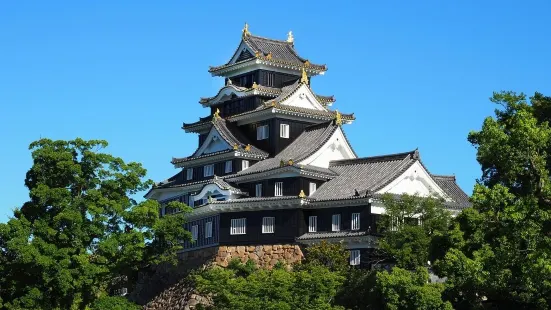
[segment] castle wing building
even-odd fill
[[[380,199],[383,194],[412,194],[441,197],[453,213],[470,206],[469,197],[459,188],[454,177],[431,174],[421,160],[419,150],[372,157],[358,157],[343,130],[356,119],[352,113],[342,113],[332,108],[335,101],[334,96],[319,95],[312,86],[311,78],[325,73],[327,67],[313,62],[297,53],[291,32],[286,40],[275,40],[252,35],[246,25],[236,51],[227,63],[208,69],[212,76],[225,77],[225,84],[214,96],[200,98],[199,102],[210,114],[192,123],[184,123],[181,129],[198,135],[198,148],[186,157],[174,157],[171,161],[177,171],[175,175],[157,184],[145,195],[162,203],[161,216],[177,212],[167,206],[168,202],[181,201],[194,208],[185,227],[193,234],[193,241],[184,243],[185,252],[209,247],[272,244],[310,244],[322,240],[343,242],[351,252],[351,264],[361,264],[374,246],[378,234],[377,223],[386,210]]]

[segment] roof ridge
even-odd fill
[[[292,43],[287,41],[288,40],[280,40],[264,37],[256,35],[251,34],[243,41],[247,41],[251,38],[264,40],[272,42],[277,43],[284,45],[292,45]]]
[[[451,179],[455,181],[456,181],[456,176],[454,175],[446,175],[434,174],[430,173],[430,176],[436,178],[447,179]]]
[[[412,158],[419,157],[417,148],[416,150],[405,152],[389,154],[374,156],[358,158],[353,159],[337,160],[330,162],[330,167],[333,166],[349,165],[361,163],[379,162],[386,161],[390,161],[394,160],[403,159],[408,156],[412,156]]]

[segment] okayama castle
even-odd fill
[[[198,148],[188,157],[173,158],[172,163],[178,171],[175,175],[155,185],[144,197],[158,201],[162,204],[161,216],[178,212],[165,206],[172,201],[182,201],[193,208],[186,227],[192,234],[193,241],[184,243],[185,252],[212,247],[275,244],[310,244],[322,240],[342,242],[351,251],[350,264],[362,264],[375,244],[378,220],[385,211],[380,199],[383,193],[401,194],[436,195],[444,199],[448,208],[456,211],[469,206],[469,198],[456,183],[455,177],[431,174],[421,160],[418,150],[372,157],[358,157],[347,137],[343,128],[355,120],[354,115],[339,112],[331,108],[336,98],[316,93],[311,82],[312,76],[323,75],[327,68],[300,56],[295,49],[293,36],[290,31],[286,40],[275,40],[252,35],[245,24],[239,45],[227,63],[208,69],[212,76],[225,77],[225,85],[212,97],[201,98],[199,102],[210,114],[195,122],[182,124],[185,132],[198,134]]]

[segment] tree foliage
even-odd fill
[[[439,273],[447,277],[446,285],[449,297],[460,308],[474,308],[489,305],[505,308],[526,309],[551,309],[551,182],[549,173],[551,162],[551,129],[548,124],[551,117],[551,98],[536,93],[528,103],[525,95],[512,92],[494,93],[492,101],[501,107],[495,111],[495,117],[486,118],[480,131],[471,132],[468,139],[477,149],[477,157],[482,169],[482,177],[476,184],[472,198],[473,208],[463,211],[456,220],[460,232],[458,240],[451,242],[452,247],[437,265]]]
[[[14,210],[14,216],[5,224],[0,224],[0,308],[13,309],[85,309],[103,292],[122,281],[131,280],[139,269],[149,264],[175,260],[175,252],[180,249],[179,241],[191,237],[183,228],[184,212],[175,216],[159,218],[158,203],[151,201],[136,202],[131,196],[150,187],[152,182],[143,180],[146,170],[139,164],[134,162],[126,163],[120,158],[101,152],[107,146],[107,142],[100,140],[89,140],[55,141],[47,139],[41,139],[31,144],[33,164],[26,176],[25,184],[29,190],[29,199],[21,208]],[[188,207],[182,204],[172,205],[185,211]]]
[[[104,296],[104,297],[97,298],[89,308],[89,310],[139,310],[143,308],[127,300],[126,298],[118,296]]]
[[[385,215],[380,222],[383,233],[378,243],[380,256],[389,259],[399,267],[412,270],[419,266],[427,266],[427,261],[433,261],[441,255],[442,239],[447,236],[451,221],[451,214],[445,208],[442,200],[429,197],[428,198],[410,195],[403,195],[397,198],[387,193],[382,199],[385,209]]]
[[[334,305],[334,298],[344,278],[336,272],[332,272],[327,268],[318,264],[305,265],[299,270],[288,270],[281,263],[271,270],[256,268],[251,260],[244,264],[238,261],[233,261],[228,268],[214,267],[201,272],[195,278],[197,289],[204,294],[211,294],[214,304],[210,308],[219,309],[254,310],[258,309],[275,310],[307,309],[311,310],[318,309],[334,310],[343,308]]]

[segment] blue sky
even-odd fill
[[[28,144],[41,137],[56,139],[97,138],[109,140],[108,151],[129,161],[140,161],[148,170],[149,177],[157,181],[167,178],[176,172],[170,163],[171,157],[187,156],[196,149],[197,137],[180,129],[182,122],[192,122],[209,113],[198,104],[199,97],[213,96],[223,84],[223,78],[212,78],[207,71],[209,65],[219,65],[228,61],[240,41],[241,30],[245,21],[254,35],[285,39],[287,31],[292,30],[299,53],[313,62],[327,64],[329,69],[325,75],[312,79],[312,87],[317,93],[336,96],[334,107],[343,112],[354,112],[358,120],[344,128],[357,153],[366,156],[420,149],[422,159],[432,173],[456,174],[460,186],[469,194],[480,173],[473,147],[465,140],[469,131],[479,129],[484,118],[492,114],[495,107],[488,100],[493,91],[510,90],[532,94],[536,91],[551,95],[551,29],[548,22],[551,5],[549,1],[346,1],[300,1],[254,2],[238,5],[231,1],[208,2],[204,1],[95,1],[0,1],[0,221],[6,221],[13,207],[20,206],[28,197],[23,178],[31,163]]]

